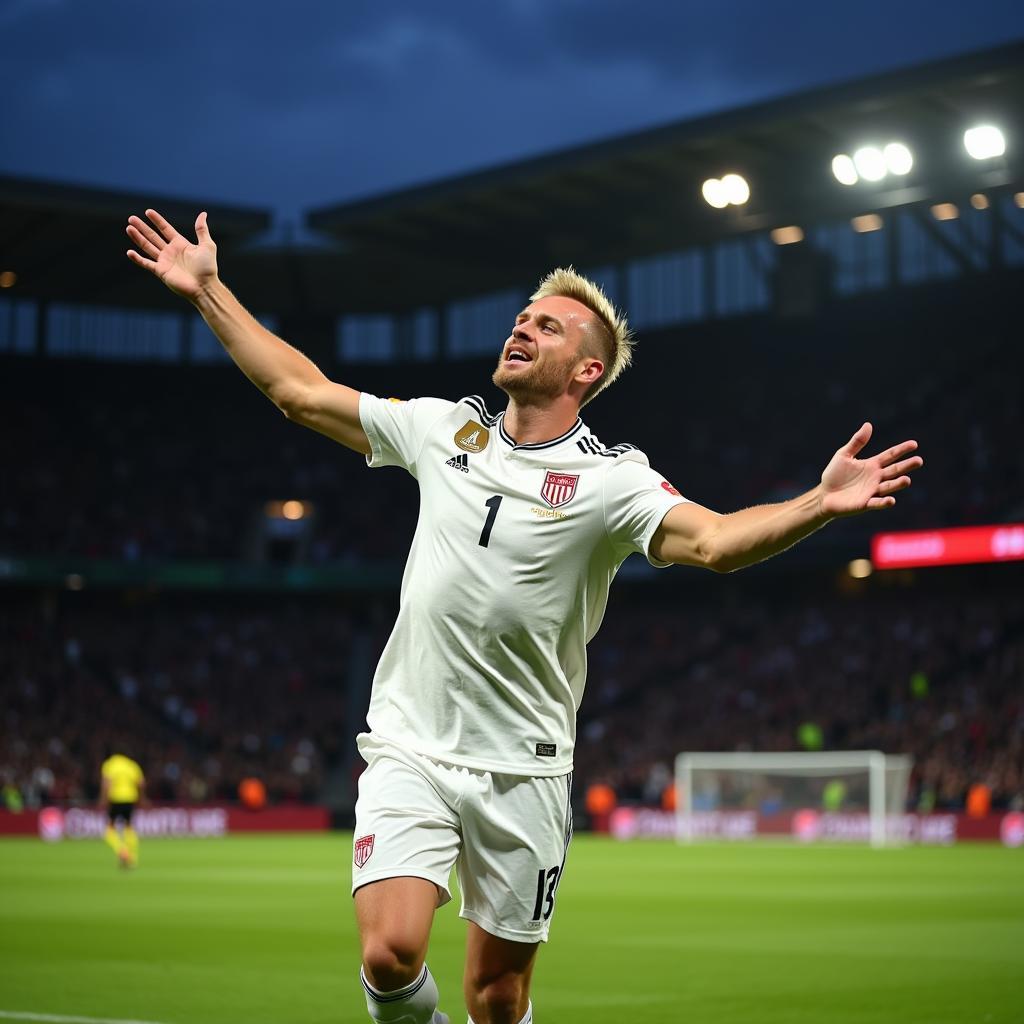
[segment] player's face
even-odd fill
[[[518,316],[510,336],[506,342],[492,379],[495,385],[517,400],[553,398],[566,392],[584,360],[588,326],[593,314],[587,307],[573,299],[559,296],[549,296],[531,303]]]

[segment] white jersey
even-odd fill
[[[580,419],[562,436],[543,443],[517,445],[477,396],[454,402],[436,399],[387,400],[363,393],[359,415],[371,447],[368,466],[403,466],[417,479],[420,489],[420,515],[402,581],[400,611],[374,677],[368,720],[372,734],[438,760],[487,771],[537,777],[564,775],[572,770],[576,716],[586,679],[586,646],[602,622],[610,583],[627,555],[640,551],[656,566],[648,545],[667,511],[687,499],[651,468],[645,455],[629,444],[605,449]]]

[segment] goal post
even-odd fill
[[[913,760],[909,755],[891,755],[875,750],[854,751],[763,753],[741,752],[683,752],[676,757],[677,839],[688,843],[709,833],[705,826],[709,815],[744,814],[750,820],[761,820],[799,815],[840,816],[856,821],[858,816],[867,823],[867,838],[874,847],[900,840],[901,830],[897,825],[904,812]]]

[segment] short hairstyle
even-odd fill
[[[616,380],[632,362],[633,337],[625,317],[612,303],[598,284],[581,275],[571,266],[555,269],[542,279],[532,296],[531,301],[551,296],[571,298],[586,306],[596,317],[602,347],[606,355],[604,372],[598,380],[590,386],[581,403],[585,405]]]

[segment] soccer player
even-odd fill
[[[579,418],[580,407],[613,382],[630,361],[631,343],[626,323],[596,285],[565,268],[550,273],[511,326],[492,380],[509,397],[505,411],[493,415],[480,398],[388,400],[331,381],[307,358],[261,326],[222,283],[205,212],[195,220],[196,245],[153,210],[128,220],[129,258],[193,303],[241,369],[287,417],[365,455],[369,466],[401,466],[417,479],[421,492],[419,519],[404,575],[398,619],[375,674],[366,732],[357,741],[368,766],[360,779],[352,887],[362,947],[361,977],[369,1013],[374,1022],[445,1023],[425,958],[434,912],[449,899],[449,871],[457,868],[468,927],[464,995],[472,1024],[531,1024],[529,988],[539,942],[546,941],[572,829],[570,800],[575,721],[586,675],[586,646],[601,622],[611,579],[630,552],[642,552],[654,566],[695,565],[726,573],[782,551],[836,517],[892,506],[922,461],[909,440],[870,458],[856,458],[872,436],[867,422],[831,458],[818,485],[793,500],[721,515],[685,498],[630,443],[605,447]]]
[[[123,868],[137,867],[139,843],[138,836],[132,824],[134,809],[144,796],[145,781],[143,771],[137,762],[122,754],[114,752],[101,765],[100,809],[108,813],[108,823],[105,830],[104,840],[114,852]]]

